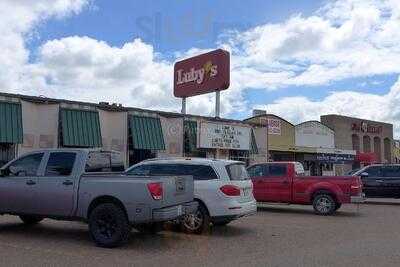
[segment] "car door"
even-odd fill
[[[367,197],[384,197],[384,189],[382,167],[380,166],[369,166],[360,173],[363,184],[363,190]],[[367,174],[365,175],[362,174]]]
[[[267,174],[266,169],[267,171],[267,169],[266,165],[260,165],[255,165],[247,169],[249,176],[250,176],[253,183],[253,192],[254,198],[258,201],[265,201],[265,193],[266,195],[265,186],[265,181]]]
[[[0,177],[0,212],[7,212],[19,214],[33,214],[35,209],[37,198],[37,182],[39,170],[43,167],[44,153],[34,153],[22,157],[12,162],[4,168],[4,177]]]
[[[387,165],[389,166],[385,166],[382,168],[383,172],[383,193],[382,193],[384,197],[400,197],[400,166],[394,165]]]
[[[77,188],[76,173],[75,163],[77,155],[75,152],[50,152],[48,155],[48,160],[43,175],[38,178],[38,184],[37,188],[40,193],[37,197],[38,201],[37,214],[42,214],[56,216],[67,216],[71,215],[73,209],[75,188]]]
[[[265,180],[265,185],[266,197],[267,201],[280,202],[287,203],[291,201],[291,186],[288,175],[287,163],[278,164],[280,163],[275,163],[273,164],[268,164],[268,176]]]

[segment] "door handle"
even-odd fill
[[[286,185],[290,183],[286,180],[285,179],[282,183]]]
[[[381,183],[385,181],[379,179],[375,181]]]
[[[65,180],[63,183],[63,185],[70,186],[68,185],[73,185],[73,182],[69,180]]]
[[[29,180],[25,183],[28,185],[35,185],[36,183],[36,182],[32,180]]]

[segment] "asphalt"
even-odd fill
[[[0,266],[177,266],[352,266],[400,266],[400,232],[399,228],[400,214],[400,205],[373,205],[369,204],[358,207],[353,205],[344,206],[335,216],[325,217],[314,215],[310,207],[296,206],[263,206],[256,215],[238,220],[225,227],[215,227],[208,235],[193,236],[167,230],[155,235],[143,235],[133,230],[130,241],[125,247],[114,249],[103,249],[94,246],[89,237],[86,225],[82,223],[45,220],[40,225],[29,227],[22,224],[17,217],[7,216],[0,216]]]

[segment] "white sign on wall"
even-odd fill
[[[200,129],[200,137],[199,148],[217,148],[222,149],[245,150],[250,150],[250,132],[251,128],[247,127],[233,125],[223,124],[208,123],[202,122]]]
[[[281,120],[278,119],[274,119],[268,118],[268,134],[273,135],[281,135]]]

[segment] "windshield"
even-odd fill
[[[246,180],[250,179],[247,171],[244,164],[240,164],[233,164],[226,166],[226,169],[231,180]]]

